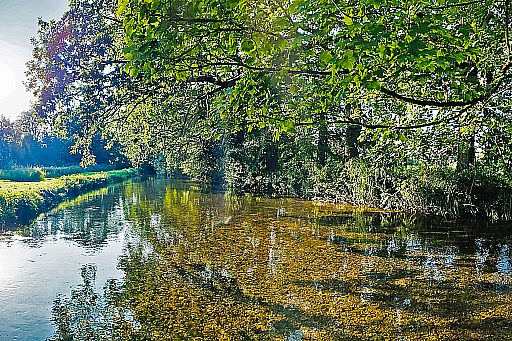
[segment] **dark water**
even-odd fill
[[[86,340],[164,340],[187,339],[228,340],[337,340],[512,339],[512,227],[478,229],[430,222],[426,224],[396,213],[363,212],[347,206],[323,205],[291,199],[271,199],[204,192],[192,184],[153,179],[112,187],[75,200],[42,217],[31,227],[16,233],[7,233],[0,237],[0,340],[44,340],[48,338]]]

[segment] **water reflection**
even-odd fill
[[[120,185],[83,196],[60,206],[51,212],[41,217],[31,226],[20,231],[0,233],[0,340],[43,340],[53,334],[54,329],[50,320],[52,303],[58,293],[68,293],[70,288],[76,286],[81,280],[79,270],[83,264],[94,264],[97,276],[96,284],[100,289],[109,278],[122,278],[122,273],[116,268],[119,256],[123,253],[123,248],[130,239],[130,222],[126,218],[127,201],[124,195],[124,187]]]
[[[385,339],[451,339],[512,338],[511,239],[508,230],[480,230],[474,227],[422,224],[413,217],[381,212],[354,212],[352,208],[332,205],[321,205],[290,199],[269,199],[231,196],[223,193],[208,193],[184,183],[152,180],[145,183],[133,183],[126,187],[124,197],[128,203],[123,220],[131,222],[131,231],[140,238],[127,246],[120,265],[125,277],[115,290],[107,290],[102,300],[113,303],[111,307],[95,317],[109,322],[110,339],[242,339],[322,340]],[[80,303],[80,298],[73,296],[55,304],[62,310]],[[55,314],[57,325],[64,330],[71,324]]]
[[[109,235],[117,235],[124,226],[125,218],[125,199],[121,194],[118,187],[109,187],[77,198],[76,200],[62,204],[48,214],[44,215],[37,220],[30,226],[21,231],[23,235],[31,237],[33,242],[43,241],[45,236],[62,235],[86,247],[98,247],[106,241]]]

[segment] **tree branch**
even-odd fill
[[[458,3],[449,4],[441,6],[427,6],[424,8],[428,9],[435,10],[441,10],[456,7],[460,7],[469,6],[469,5],[482,3],[484,1],[478,0],[474,0],[476,1],[470,1]]]
[[[475,104],[485,99],[491,95],[488,93],[484,94],[473,99],[468,101],[448,101],[440,102],[442,101],[429,100],[417,99],[405,96],[398,93],[385,87],[381,87],[380,91],[385,94],[394,98],[402,101],[407,103],[419,105],[424,106],[433,106],[442,108],[457,107],[462,107]]]

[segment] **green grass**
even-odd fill
[[[24,182],[36,182],[41,181],[45,179],[45,172],[39,169],[34,168],[32,169],[20,169],[4,170],[0,170],[0,180],[6,180]]]
[[[95,165],[92,165],[85,168],[77,165],[76,166],[60,167],[26,168],[18,168],[6,170],[0,170],[0,180],[7,180],[21,182],[38,182],[43,180],[46,178],[56,178],[68,175],[79,174],[83,174],[110,171],[114,170],[119,166],[107,164],[99,164]]]
[[[111,171],[116,169],[117,165],[103,164],[92,165],[85,168],[79,166],[57,167],[44,167],[43,170],[48,178],[54,178],[63,176],[67,175],[88,173],[95,172]]]
[[[47,179],[37,182],[20,182],[0,180],[0,226],[11,225],[25,225],[30,223],[40,214],[54,207],[61,202],[67,199],[73,198],[83,193],[114,183],[130,179],[138,175],[139,171],[135,169],[126,169],[104,172],[69,175],[57,178]]]

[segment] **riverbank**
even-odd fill
[[[283,161],[276,170],[269,172],[262,168],[233,173],[230,167],[225,170],[226,187],[240,193],[248,192],[271,196],[297,197],[302,199],[323,202],[341,203],[364,207],[372,207],[384,210],[402,211],[407,213],[456,220],[473,221],[485,224],[499,224],[512,222],[512,178],[509,172],[501,171],[498,166],[479,163],[464,169],[459,169],[454,165],[418,164],[394,161],[375,163],[370,159],[362,159],[333,162],[322,167],[301,164],[295,167],[291,164]]]
[[[124,169],[111,171],[94,173],[69,175],[51,179],[47,179],[39,182],[28,182],[0,181],[0,228],[10,225],[25,225],[30,223],[40,214],[49,210],[65,200],[73,198],[81,194],[110,184],[124,181],[135,177],[139,175],[139,170],[135,169]]]

